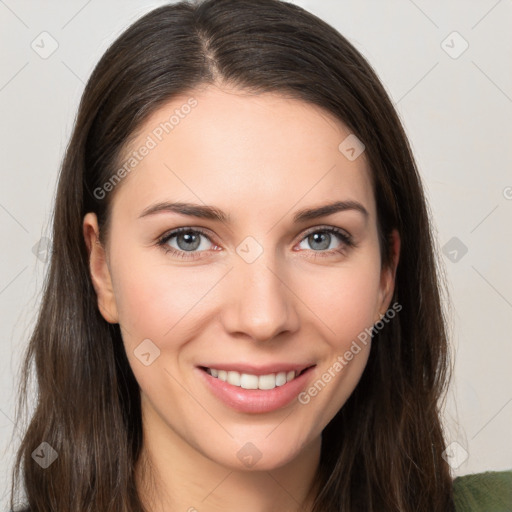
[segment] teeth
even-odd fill
[[[240,386],[241,377],[239,373],[235,371],[228,371],[227,374],[227,378],[226,382],[235,386]]]
[[[258,389],[259,387],[259,377],[254,375],[246,374],[238,374],[238,372],[234,372],[232,373],[237,373],[239,376],[239,383],[238,385],[244,389]]]
[[[236,371],[227,371],[207,368],[207,372],[212,376],[230,384],[245,389],[252,389],[269,390],[273,389],[277,386],[281,386],[297,377],[295,371],[283,372],[258,376],[244,373],[240,373]]]
[[[280,386],[286,383],[287,381],[287,375],[285,372],[281,372],[277,374],[276,373],[276,378],[275,380],[276,386]]]

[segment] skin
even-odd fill
[[[365,154],[350,162],[337,147],[351,132],[329,112],[301,101],[269,93],[254,95],[226,87],[208,86],[174,99],[154,113],[141,128],[126,154],[143,145],[151,131],[192,95],[199,103],[137,166],[114,190],[110,235],[104,248],[99,242],[96,214],[88,213],[83,221],[84,237],[90,253],[90,271],[104,320],[120,324],[127,356],[141,390],[144,436],[143,460],[152,466],[150,478],[137,467],[138,486],[153,510],[239,511],[241,502],[247,512],[299,510],[301,504],[310,504],[306,495],[318,466],[322,431],[355,389],[368,359],[370,342],[306,405],[295,401],[273,412],[256,414],[236,412],[217,399],[197,376],[195,365],[211,362],[315,362],[306,388],[319,379],[365,328],[370,328],[390,306],[400,245],[398,234],[394,233],[394,264],[382,269],[377,231],[376,205]],[[228,223],[165,212],[138,218],[145,208],[160,201],[178,201],[212,205],[228,213],[233,219]],[[182,259],[157,246],[159,237],[178,227],[204,228],[209,238],[202,236],[200,248],[187,252],[198,258]],[[292,221],[295,211],[337,200],[354,200],[367,209],[368,217],[353,209],[297,224]],[[327,250],[310,238],[309,228],[317,234],[330,225],[352,235],[357,247],[348,247],[332,233]],[[235,250],[248,235],[256,239],[264,252],[250,265]],[[147,367],[133,353],[144,339],[151,339],[161,354]],[[249,441],[261,452],[261,459],[250,468],[241,463],[236,453]],[[166,245],[186,253],[183,237],[173,237]]]

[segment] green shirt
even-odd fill
[[[496,472],[486,472],[461,476],[454,479],[454,497],[456,512],[512,512],[512,468],[511,470]]]

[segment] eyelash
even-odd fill
[[[347,249],[357,247],[351,236],[340,229],[330,226],[320,226],[312,229],[306,232],[300,242],[301,242],[309,236],[315,233],[328,233],[333,234],[339,238],[344,246],[343,248],[319,251],[310,250],[315,253],[314,258],[330,257],[336,254],[344,254]],[[201,229],[188,227],[182,227],[175,229],[159,238],[157,244],[166,254],[170,253],[176,257],[188,260],[192,260],[201,258],[201,256],[197,257],[198,252],[190,252],[178,250],[168,246],[167,243],[170,239],[182,233],[198,233],[202,235],[212,243],[214,243],[206,232]],[[200,253],[205,251],[198,251]]]

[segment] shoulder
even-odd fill
[[[508,512],[512,511],[512,469],[506,471],[486,472],[461,476],[454,479],[453,483],[456,512]]]

